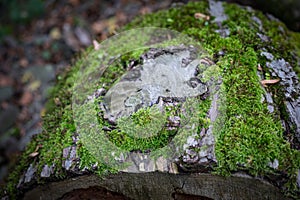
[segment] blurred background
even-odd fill
[[[44,106],[47,99],[47,93],[58,77],[59,73],[72,64],[74,57],[91,44],[94,39],[100,41],[115,33],[118,28],[131,20],[136,16],[142,15],[188,2],[188,0],[166,0],[162,1],[146,0],[42,0],[0,0],[0,7],[0,131],[0,185],[5,185],[4,180],[7,175],[9,167],[17,161],[17,157],[29,141],[32,135],[40,133],[42,129],[42,123],[41,118],[45,112]],[[270,13],[283,21],[292,30],[300,32],[300,0],[224,0],[228,2],[237,2],[243,5],[250,5],[266,13]]]

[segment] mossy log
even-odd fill
[[[20,159],[19,163],[11,173],[7,187],[3,191],[3,196],[13,198],[36,199],[71,199],[78,194],[83,198],[96,197],[104,199],[114,198],[119,199],[296,199],[300,197],[300,88],[298,75],[300,59],[300,34],[289,31],[284,24],[273,17],[246,7],[209,0],[190,3],[140,17],[128,24],[114,37],[88,49],[75,64],[59,77],[51,95],[44,120],[44,131],[33,139]]]

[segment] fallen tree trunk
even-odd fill
[[[100,44],[95,43],[57,84],[53,91],[44,122],[44,132],[33,139],[10,177],[10,181],[4,193],[12,198],[18,197],[48,199],[70,199],[75,195],[100,194],[101,198],[132,199],[269,199],[299,198],[300,184],[300,113],[299,80],[295,72],[299,67],[299,46],[295,41],[300,34],[290,32],[283,24],[275,19],[268,19],[262,14],[251,9],[213,1],[188,4],[184,6],[144,16],[127,25],[123,30],[133,30],[123,32]],[[140,28],[146,26],[155,26],[161,28]]]
[[[156,172],[142,174],[122,173],[115,175],[110,175],[103,179],[96,175],[86,175],[75,178],[57,182],[53,182],[44,186],[40,186],[26,193],[24,199],[60,199],[58,198],[66,199],[70,198],[72,194],[76,194],[76,189],[86,189],[80,191],[79,195],[83,195],[84,191],[92,197],[96,197],[96,192],[89,193],[89,189],[97,187],[101,194],[103,192],[100,188],[106,188],[113,192],[120,199],[125,199],[129,197],[133,199],[217,199],[285,199],[285,198],[280,191],[269,184],[260,180],[256,180],[251,177],[248,177],[244,175],[225,178],[220,176],[205,174],[182,174],[178,175]]]

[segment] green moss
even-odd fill
[[[151,123],[152,121],[163,117],[159,111],[158,109],[153,110],[154,107],[148,107],[150,108],[143,109],[139,109],[137,112],[132,114],[131,117],[133,123],[139,126],[143,127]],[[117,124],[121,124],[120,122]]]
[[[167,121],[167,118],[171,116],[177,112],[174,108],[169,108],[168,114],[166,109],[164,113],[160,112],[159,108],[153,106],[145,109],[140,109],[129,117],[123,117],[118,120],[117,125],[118,128],[110,132],[108,135],[113,143],[118,146],[125,150],[131,151],[136,150],[144,151],[147,150],[154,150],[166,146],[173,137],[177,132],[178,128],[174,130],[168,130],[166,125]]]
[[[215,26],[210,24],[209,26],[202,20],[197,20],[192,17],[195,12],[200,12],[207,14],[205,3],[200,2],[198,3],[191,3],[184,9],[177,10],[173,8],[169,13],[162,12],[146,16],[143,20],[132,22],[136,26],[140,26],[151,25],[173,29],[181,31],[197,39],[207,52],[211,54],[215,54],[222,49],[225,53],[225,56],[218,59],[217,64],[223,72],[223,85],[226,95],[226,106],[223,111],[225,115],[225,122],[220,132],[215,133],[217,138],[216,149],[216,153],[218,161],[218,166],[217,171],[222,174],[228,174],[239,169],[247,169],[251,174],[263,176],[273,171],[267,164],[277,158],[280,164],[279,169],[286,172],[288,171],[290,177],[295,186],[295,178],[297,170],[300,166],[299,151],[291,149],[289,143],[284,140],[282,127],[279,118],[274,114],[269,113],[265,104],[261,102],[261,97],[264,92],[259,84],[259,80],[256,74],[258,64],[265,64],[265,60],[261,58],[259,49],[264,48],[275,56],[275,58],[283,58],[290,62],[291,65],[296,65],[289,50],[294,49],[291,41],[286,39],[289,32],[281,22],[267,20],[261,12],[242,10],[237,6],[233,4],[225,5],[225,11],[228,15],[229,19],[224,22],[223,26],[228,27],[231,32],[229,38],[222,38],[214,32]],[[269,37],[269,41],[263,43],[256,33],[260,32],[258,24],[251,19],[252,16],[258,16],[261,20],[263,24],[263,33]],[[178,16],[182,20],[180,25],[168,22],[178,21]],[[186,24],[184,28],[180,27],[182,23]],[[294,39],[299,34],[293,34]],[[279,25],[284,30],[279,29]]]
[[[185,7],[172,8],[166,11],[160,11],[153,14],[148,14],[140,18],[134,20],[123,28],[123,30],[127,30],[132,28],[143,27],[151,27],[151,26],[155,27],[168,28],[181,32],[185,32],[186,29],[190,27],[199,27],[199,30],[205,23],[205,21],[200,19],[195,21],[194,14],[198,12],[208,14],[208,10],[207,9],[208,3],[203,1],[196,3],[192,2],[184,6]]]
[[[102,176],[109,173],[114,173],[118,172],[114,169],[112,168],[110,168],[104,164],[99,162],[85,147],[82,143],[79,142],[77,145],[78,149],[77,150],[77,154],[80,159],[79,169],[92,172]]]
[[[184,6],[151,14],[138,18],[123,28],[123,30],[140,27],[151,26],[173,29],[188,35],[198,41],[197,45],[203,47],[209,56],[215,58],[216,66],[205,72],[207,77],[211,77],[211,72],[223,76],[221,88],[224,93],[222,105],[219,109],[223,119],[216,122],[215,136],[216,140],[216,153],[218,165],[214,170],[220,174],[227,175],[238,170],[246,170],[254,176],[264,176],[277,172],[267,165],[277,159],[279,163],[279,170],[288,174],[290,180],[286,186],[291,194],[297,190],[295,183],[297,170],[300,166],[300,152],[290,148],[290,144],[284,139],[283,130],[278,114],[284,112],[284,108],[272,114],[267,109],[267,105],[261,102],[261,98],[264,92],[260,85],[257,70],[258,63],[264,66],[266,60],[260,56],[260,51],[263,47],[277,58],[284,57],[293,67],[297,66],[290,50],[294,49],[298,56],[300,47],[290,41],[300,38],[299,34],[290,32],[279,22],[269,20],[260,12],[244,10],[235,5],[225,5],[225,11],[230,19],[223,22],[223,26],[230,28],[230,36],[225,38],[221,37],[215,31],[218,26],[210,21],[194,18],[194,14],[198,12],[208,14],[207,2],[192,2]],[[60,79],[53,91],[45,120],[43,133],[31,142],[16,169],[10,176],[10,181],[8,187],[11,194],[15,191],[15,184],[20,176],[30,163],[37,163],[40,172],[44,164],[56,164],[56,174],[64,174],[61,165],[63,148],[72,145],[71,136],[76,132],[74,122],[72,118],[71,101],[72,86],[75,80],[80,83],[76,86],[86,92],[81,97],[72,101],[84,102],[86,95],[101,87],[109,89],[125,71],[130,60],[136,60],[147,49],[142,49],[126,54],[131,49],[137,48],[126,42],[131,38],[117,38],[122,46],[108,48],[112,55],[123,54],[118,58],[113,58],[109,68],[101,68],[109,63],[100,63],[100,68],[104,72],[95,82],[80,85],[81,81],[93,76],[95,71],[99,69],[99,60],[106,55],[101,51],[87,50],[68,73]],[[147,140],[143,138],[136,139],[123,132],[128,132],[125,126],[121,126],[109,135],[111,142],[126,150],[144,150],[160,148],[167,144],[173,136],[175,146],[184,140],[188,130],[183,129],[178,138],[175,137],[176,132],[162,131],[160,135]],[[80,157],[80,167],[92,170],[94,165],[98,161],[97,156],[103,156],[96,145],[107,145],[107,149],[112,148],[99,136],[99,132],[86,133],[81,139],[77,152]],[[191,105],[198,104],[196,111],[194,106],[185,110],[192,113],[185,116],[194,116],[190,119],[185,119],[181,116],[183,120],[197,121],[200,127],[208,127],[210,123],[207,113],[212,101],[208,99],[204,101],[194,101]],[[154,112],[147,109],[142,109],[128,119],[121,119],[139,126],[147,125]],[[250,18],[257,15],[263,24],[263,33],[269,37],[269,41],[263,42],[257,35],[261,27]],[[100,110],[96,103],[79,109],[85,110],[92,109],[91,117],[99,116]],[[114,170],[98,162],[98,172],[101,173]],[[28,155],[36,150],[37,145],[41,145],[38,158],[32,158]],[[93,142],[93,148],[88,148],[83,145],[86,141]],[[221,50],[225,52],[225,56],[215,56]],[[110,125],[100,119],[101,127]],[[136,40],[140,40],[145,43],[146,39],[134,36]],[[78,119],[89,120],[87,116],[79,116]],[[268,89],[275,91],[278,86],[274,85]],[[263,67],[266,77],[271,73]],[[89,70],[80,77],[81,70]],[[177,110],[171,110],[164,118]],[[87,130],[90,127],[81,127]],[[104,47],[110,44],[104,43]],[[283,30],[279,29],[279,25]]]

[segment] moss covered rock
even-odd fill
[[[223,199],[237,198],[242,199],[256,198],[267,199],[298,198],[300,193],[300,114],[299,79],[296,73],[299,69],[300,35],[287,30],[284,24],[273,18],[268,18],[259,12],[232,4],[224,4],[210,0],[198,2],[143,16],[134,20],[120,31],[125,31],[87,50],[66,73],[58,77],[57,85],[53,90],[44,121],[44,132],[33,139],[21,157],[20,162],[10,176],[10,181],[4,192],[12,197],[24,195],[28,199],[33,197],[58,198],[75,189],[100,186],[131,198],[146,199],[158,199],[160,193],[164,199],[180,198],[180,195],[195,195],[202,198]],[[50,192],[42,193],[48,186]]]

